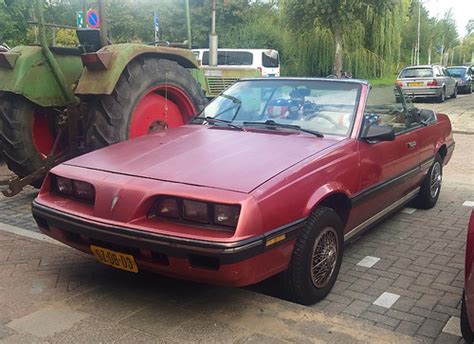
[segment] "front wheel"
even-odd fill
[[[343,225],[341,219],[333,209],[325,207],[318,207],[309,217],[303,230],[298,237],[296,241],[291,261],[287,270],[283,275],[283,286],[290,300],[305,305],[313,304],[325,298],[331,290],[336,280],[342,260],[343,252]]]
[[[121,76],[112,94],[100,96],[92,102],[88,118],[90,123],[86,137],[87,148],[93,150],[119,142],[141,136],[155,131],[182,125],[205,105],[206,99],[198,83],[186,69],[173,61],[151,57],[139,57],[128,64]]]
[[[440,155],[437,154],[433,163],[423,181],[418,196],[413,200],[415,207],[422,209],[428,209],[433,208],[436,204],[441,190],[442,178],[442,169],[443,161]]]

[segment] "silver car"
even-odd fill
[[[421,65],[419,66],[412,66],[404,68],[400,73],[397,79],[397,83],[402,89],[405,95],[414,98],[435,98],[439,102],[444,102],[447,96],[453,98],[457,98],[457,80],[451,77],[443,66],[439,65]]]

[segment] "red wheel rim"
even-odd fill
[[[32,133],[33,143],[40,156],[44,159],[50,154],[52,150],[54,145],[55,137],[51,131],[49,124],[48,114],[37,109],[33,114],[33,118]]]
[[[144,96],[140,99],[134,110],[129,126],[128,138],[130,139],[144,135],[154,131],[162,130],[168,127],[171,128],[183,125],[189,117],[195,114],[195,108],[189,96],[181,89],[176,86],[168,84],[162,84],[147,91]]]

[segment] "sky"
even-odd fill
[[[458,34],[462,37],[467,34],[466,27],[469,19],[474,19],[474,0],[422,0],[423,4],[428,10],[431,16],[442,18],[446,12],[450,9],[452,9],[453,16],[456,22],[457,26]]]

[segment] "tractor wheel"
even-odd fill
[[[201,89],[196,81],[186,69],[171,60],[143,57],[131,61],[122,74],[112,94],[99,97],[90,104],[89,123],[86,139],[88,149],[92,150],[144,135],[156,130],[179,126],[185,124],[192,115],[201,110],[207,101]]]
[[[52,110],[38,106],[21,96],[10,94],[2,94],[0,97],[0,146],[2,150],[1,154],[7,165],[10,170],[20,177],[28,175],[42,167],[43,162],[51,151],[53,147],[55,138],[54,128],[54,119]],[[36,187],[40,187],[42,180],[37,180],[31,184]]]

